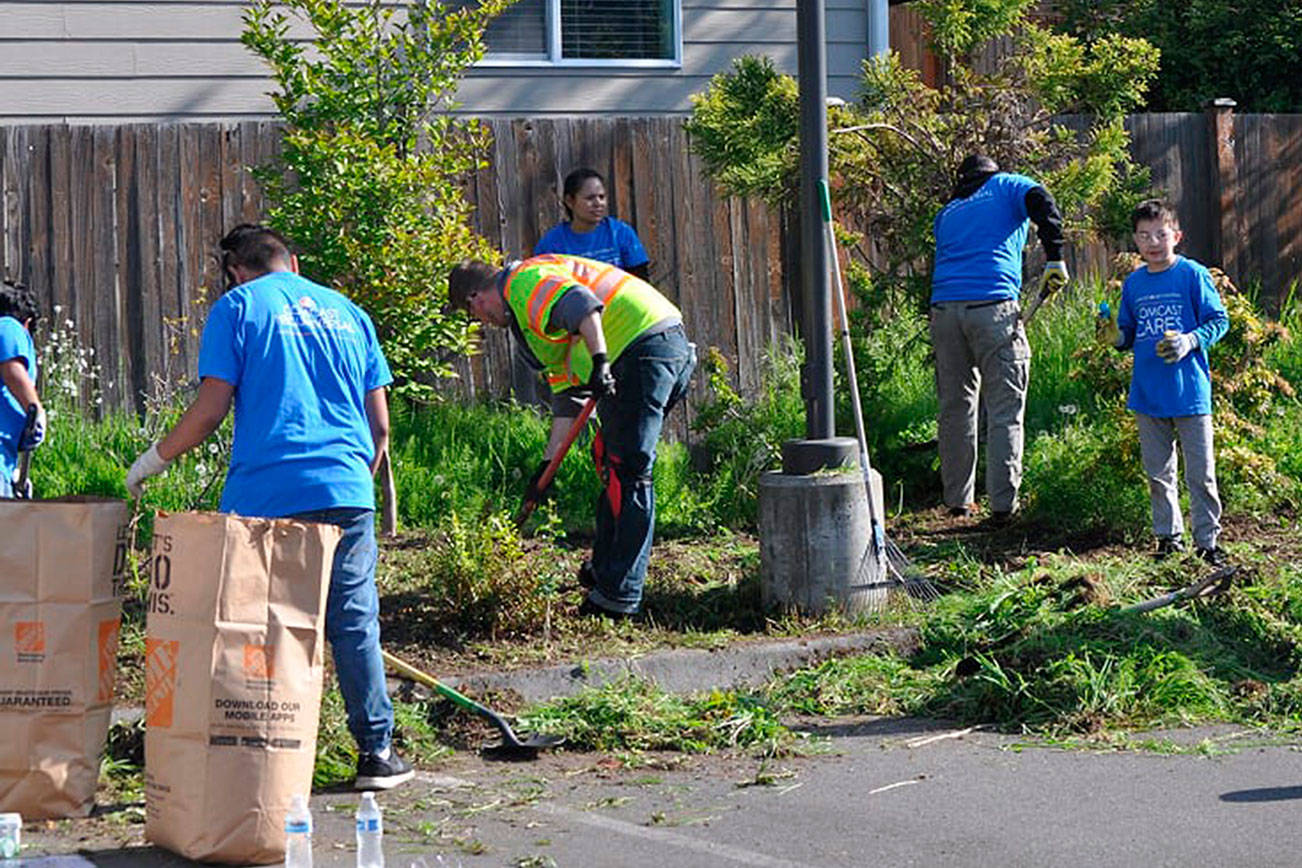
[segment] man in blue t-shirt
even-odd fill
[[[37,361],[34,343],[30,331],[39,315],[34,297],[26,287],[6,282],[0,289],[0,497],[30,496],[30,483],[25,480],[27,492],[15,492],[14,477],[20,451],[31,451],[43,442],[46,428],[45,415],[35,384],[37,376]],[[28,408],[35,406],[37,412],[29,424],[27,415]]]
[[[984,405],[987,434],[986,488],[993,522],[1005,523],[1017,509],[1022,470],[1023,426],[1031,352],[1021,320],[1019,301],[1022,285],[1022,256],[1031,221],[1035,223],[1047,259],[1043,282],[1048,290],[1066,283],[1068,276],[1062,253],[1062,218],[1049,191],[1026,176],[999,171],[996,162],[978,153],[963,159],[952,194],[933,222],[936,248],[930,304],[930,326],[935,354],[939,403],[938,434],[944,502],[953,516],[966,516],[974,512],[979,406]]]
[[[359,746],[356,788],[385,790],[413,777],[413,769],[392,749],[393,709],[386,693],[379,638],[373,474],[388,443],[387,385],[393,381],[370,318],[343,295],[300,277],[285,239],[266,227],[244,224],[233,229],[221,242],[224,268],[232,287],[212,306],[203,333],[198,367],[199,393],[173,430],[134,461],[126,480],[132,496],[141,497],[144,479],[162,473],[175,458],[199,444],[218,427],[234,403],[234,444],[220,509],[249,516],[284,517],[335,524],[345,531],[334,558],[327,604],[326,627],[350,730]]]

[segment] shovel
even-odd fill
[[[1238,570],[1237,566],[1229,565],[1216,570],[1207,576],[1188,586],[1123,608],[1122,613],[1140,613],[1150,611],[1190,599],[1205,597],[1223,593],[1229,589]]]
[[[487,707],[467,697],[435,678],[381,649],[382,656],[386,664],[396,673],[430,688],[462,709],[481,716],[493,724],[502,735],[502,743],[484,748],[485,752],[510,758],[533,759],[539,750],[558,746],[564,743],[564,736],[541,734],[526,734],[522,737],[516,734],[504,718]]]

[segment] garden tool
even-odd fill
[[[542,492],[553,479],[563,459],[595,409],[597,401],[595,397],[589,398],[572,424],[559,448],[547,464],[537,483],[537,489]],[[526,498],[515,520],[517,527],[522,527],[538,505],[538,500]]]
[[[534,759],[539,750],[563,745],[564,737],[556,735],[534,734],[517,735],[503,717],[487,707],[465,696],[436,678],[414,667],[382,649],[382,657],[391,670],[400,675],[430,688],[463,710],[471,712],[488,720],[502,734],[502,741],[498,744],[484,747],[483,752],[509,758]]]
[[[865,562],[875,563],[878,580],[902,585],[909,596],[928,600],[938,598],[939,592],[911,563],[903,553],[885,534],[883,517],[878,514],[872,484],[872,471],[867,448],[866,435],[848,320],[844,286],[837,252],[828,185],[826,180],[820,180],[818,186],[827,250],[835,285],[833,295],[840,326],[859,451],[859,459],[863,473],[870,516],[871,532],[870,551],[865,554]]]
[[[1046,269],[1040,280],[1038,293],[1027,310],[1022,313],[1022,320],[1024,325],[1029,323],[1045,300],[1054,292],[1066,284],[1062,276]]]
[[[15,499],[31,500],[32,496],[32,487],[29,472],[31,457],[31,449],[22,452],[19,458],[18,471],[13,483],[13,495]],[[38,414],[37,404],[32,404],[27,408],[23,434],[20,438],[20,443],[35,425]]]
[[[1122,613],[1140,613],[1150,611],[1187,600],[1222,594],[1231,588],[1233,577],[1237,574],[1239,567],[1231,565],[1220,568],[1188,586],[1123,608]]]

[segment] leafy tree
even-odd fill
[[[1302,112],[1302,4],[1294,0],[1189,0],[1179,3],[1150,0],[1058,0],[1065,30],[1091,42],[1117,35],[1145,38],[1160,49],[1163,61],[1146,107],[1154,111],[1199,111],[1210,98],[1232,97],[1243,110],[1265,112]]]
[[[512,0],[487,0],[452,12],[423,0],[346,4],[331,0],[255,0],[244,14],[243,43],[269,65],[277,90],[270,94],[284,122],[281,153],[255,172],[269,200],[269,223],[295,241],[304,275],[343,292],[371,313],[401,394],[427,399],[437,378],[450,375],[449,355],[466,350],[472,332],[462,318],[444,313],[447,270],[465,256],[493,257],[487,243],[472,232],[461,182],[483,163],[488,132],[474,121],[448,115],[461,73],[483,55],[482,32],[488,20],[508,6]],[[301,40],[305,25],[313,39]]]
[[[1148,191],[1148,174],[1130,161],[1122,116],[1140,103],[1158,64],[1158,51],[1142,40],[1112,35],[1089,43],[1041,28],[1025,18],[1029,0],[923,0],[917,6],[929,22],[935,49],[949,60],[950,80],[938,89],[925,84],[917,72],[903,67],[896,55],[864,62],[860,97],[852,104],[830,108],[829,164],[836,203],[843,219],[866,232],[872,243],[875,271],[870,282],[858,280],[870,309],[905,290],[918,310],[924,306],[933,245],[931,221],[948,196],[956,167],[965,155],[980,150],[1004,166],[1034,176],[1052,191],[1067,217],[1069,233],[1119,236],[1127,232],[1129,208]],[[762,195],[771,202],[791,201],[797,179],[796,85],[764,59],[742,58],[731,73],[714,77],[706,91],[693,97],[692,145],[718,184],[729,193]],[[979,71],[973,56],[982,43],[1003,34],[1013,47],[990,71]]]

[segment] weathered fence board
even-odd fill
[[[234,223],[260,219],[263,194],[246,167],[268,160],[277,146],[277,128],[267,121],[228,124],[0,127],[0,267],[5,277],[34,287],[48,313],[59,304],[61,318],[72,320],[102,366],[105,404],[138,407],[159,379],[174,382],[193,375],[203,317],[223,285],[214,250],[216,240]],[[559,198],[562,178],[577,165],[591,165],[607,177],[613,213],[635,225],[650,256],[652,281],[683,309],[689,332],[702,349],[716,345],[733,365],[735,380],[744,391],[757,388],[762,356],[772,341],[791,332],[798,305],[789,286],[796,243],[789,218],[757,202],[719,196],[703,176],[700,160],[690,153],[680,118],[493,119],[490,164],[465,185],[480,232],[508,258],[527,255],[542,232],[564,217]],[[1133,153],[1180,212],[1188,254],[1214,265],[1219,244],[1239,283],[1260,280],[1266,299],[1278,298],[1302,276],[1302,189],[1302,115],[1230,115],[1230,149],[1216,149],[1214,110],[1204,113],[1137,115],[1128,119]],[[505,332],[488,330],[479,356],[456,361],[459,393],[470,396],[504,395],[513,387],[523,400],[532,400],[533,375],[513,364]],[[1103,267],[1107,249],[1073,250],[1078,269]],[[688,413],[673,420],[673,434],[684,434]]]

